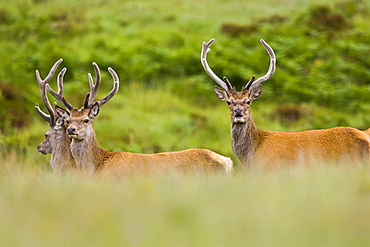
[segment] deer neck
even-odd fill
[[[256,126],[250,113],[249,116],[244,123],[236,123],[232,122],[231,128],[232,144],[232,148],[234,153],[237,157],[244,167],[249,167],[257,146],[258,138],[258,130]]]
[[[52,153],[51,164],[52,168],[58,172],[62,172],[71,168],[75,166],[75,161],[72,156],[72,154],[70,150],[70,145],[71,139],[67,136],[65,127],[61,129],[54,129],[53,132],[53,148]]]
[[[75,160],[77,168],[82,171],[85,171],[89,173],[93,174],[98,167],[102,164],[104,157],[105,150],[99,148],[98,143],[96,139],[94,132],[91,127],[90,135],[89,133],[84,139],[79,141],[72,139],[70,147],[72,155]]]

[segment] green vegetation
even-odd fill
[[[92,70],[91,62],[95,61],[103,68],[110,66],[117,70],[124,88],[128,83],[137,82],[144,87],[162,88],[164,79],[170,82],[173,92],[186,90],[192,87],[193,93],[204,103],[211,105],[209,97],[213,83],[203,72],[199,59],[201,43],[213,37],[217,39],[209,58],[213,68],[220,75],[226,75],[239,88],[254,74],[258,76],[265,72],[268,58],[258,40],[263,38],[275,49],[278,61],[277,72],[264,88],[262,102],[297,105],[301,104],[318,105],[329,110],[341,109],[340,116],[348,114],[362,117],[364,111],[370,110],[369,91],[370,66],[368,40],[369,3],[364,1],[333,1],[326,4],[312,0],[310,5],[292,1],[288,4],[266,1],[262,3],[253,0],[242,4],[238,1],[219,2],[209,1],[169,1],[159,4],[144,0],[121,3],[116,1],[95,1],[17,0],[1,4],[0,11],[1,54],[0,59],[0,96],[1,110],[0,130],[5,134],[11,134],[10,127],[30,127],[34,111],[33,106],[39,99],[34,73],[36,68],[45,74],[53,63],[61,57],[65,60],[63,64],[68,70],[66,77],[66,91],[75,102],[81,102],[86,86],[86,74]],[[325,117],[318,115],[312,126],[350,125],[350,121],[337,116]],[[369,126],[370,119],[363,116],[361,127]],[[177,78],[182,78],[181,84]]]
[[[217,0],[193,1],[165,1],[71,0],[16,0],[2,2],[0,6],[0,163],[0,244],[6,246],[301,246],[369,246],[369,215],[370,177],[369,169],[352,164],[347,167],[329,167],[320,164],[309,168],[283,168],[271,171],[241,172],[230,147],[229,113],[224,103],[218,100],[213,91],[214,83],[205,73],[200,63],[201,42],[217,38],[207,59],[219,76],[226,75],[238,89],[253,75],[262,76],[268,68],[268,56],[258,40],[264,38],[273,48],[277,56],[277,70],[272,79],[264,83],[262,96],[253,105],[253,113],[257,126],[262,129],[291,131],[344,125],[364,129],[370,128],[370,54],[369,45],[370,2],[364,0],[260,1]],[[194,148],[207,148],[233,158],[238,168],[233,176],[205,176],[200,174],[183,177],[175,174],[152,177],[111,178],[107,177],[89,178],[73,173],[58,176],[52,173],[48,164],[50,157],[38,154],[36,148],[49,126],[35,112],[34,105],[41,102],[35,74],[37,68],[43,77],[60,57],[68,69],[65,79],[65,97],[79,108],[88,89],[87,73],[93,73],[92,61],[96,61],[102,70],[103,82],[98,97],[106,94],[113,84],[106,68],[110,66],[117,71],[121,81],[119,93],[103,108],[94,125],[101,148],[149,153]]]
[[[281,169],[265,172],[239,173],[231,177],[198,175],[186,176],[169,175],[152,177],[113,178],[109,177],[90,178],[77,174],[67,174],[62,177],[43,171],[13,166],[7,169],[2,167],[0,179],[0,218],[2,223],[0,227],[0,242],[5,246],[210,246],[339,246],[368,246],[369,242],[370,217],[369,213],[370,181],[369,169],[361,167],[336,167],[318,166],[309,168]]]

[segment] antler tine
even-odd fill
[[[113,88],[107,96],[102,99],[103,100],[98,101],[99,105],[100,106],[101,106],[106,103],[118,92],[119,86],[119,79],[117,73],[110,67],[109,66],[108,70],[111,75],[113,79],[114,84]]]
[[[245,88],[248,89],[249,89],[252,84],[255,80],[255,75],[253,75],[246,85]]]
[[[65,68],[62,69],[58,75],[57,81],[58,91],[59,92],[56,92],[51,88],[49,84],[46,85],[47,90],[64,106],[70,110],[74,108],[70,103],[66,101],[64,97],[62,96],[63,92],[63,82],[64,76],[67,70],[66,66]]]
[[[270,59],[270,63],[268,71],[265,76],[259,78],[253,82],[251,83],[248,82],[248,83],[245,88],[250,90],[256,87],[265,81],[272,77],[272,76],[275,72],[276,66],[276,57],[274,52],[272,48],[262,39],[260,41],[267,51],[269,55]]]
[[[209,48],[213,43],[215,40],[213,37],[208,43],[204,42],[202,43],[201,60],[203,67],[207,74],[219,85],[225,90],[228,91],[232,89],[232,87],[230,83],[229,83],[227,79],[225,82],[218,77],[212,70],[209,66],[206,59],[207,53],[211,51],[211,49]]]
[[[231,84],[226,76],[225,77],[224,75],[223,80],[226,84],[229,90],[233,88]]]
[[[83,108],[88,109],[92,107],[92,105],[89,105],[90,93],[91,92],[88,92],[85,97],[83,105]]]
[[[36,104],[35,108],[41,117],[45,120],[50,123],[51,122],[50,115],[45,113],[40,109],[39,104]]]
[[[100,107],[101,106],[108,102],[118,91],[119,87],[119,79],[117,73],[110,67],[109,66],[108,70],[111,75],[113,79],[114,83],[113,89],[102,99],[98,101],[95,102],[94,99],[92,101],[91,92],[87,93],[87,94],[84,101],[84,108],[90,109],[95,103],[98,103]]]
[[[49,122],[50,126],[52,127],[55,123],[56,115],[50,103],[46,93],[46,88],[48,84],[47,83],[51,80],[55,73],[59,65],[62,63],[63,59],[59,59],[53,66],[50,70],[48,75],[43,79],[42,80],[38,70],[35,71],[36,75],[36,78],[39,85],[41,98],[49,114],[44,113],[40,108],[38,104],[37,103],[35,107],[38,112],[43,119]]]
[[[96,77],[96,83],[94,84],[92,77],[90,73],[88,74],[90,90],[90,93],[88,101],[88,105],[93,105],[95,100],[98,89],[100,85],[101,79],[100,69],[99,69],[98,65],[94,62],[92,63],[95,71]]]

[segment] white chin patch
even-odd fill
[[[245,121],[243,117],[234,117],[234,123],[244,123]]]
[[[70,134],[72,135],[68,135],[68,137],[77,141],[80,141],[80,137],[79,139],[78,135],[74,134]]]

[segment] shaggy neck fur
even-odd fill
[[[53,148],[52,152],[51,165],[53,169],[54,170],[58,172],[63,172],[73,167],[75,167],[75,161],[72,156],[70,149],[70,147],[71,139],[67,136],[65,128],[59,126],[55,126],[53,130]]]
[[[256,127],[250,113],[249,116],[244,123],[236,123],[232,122],[231,128],[232,144],[232,148],[234,153],[237,157],[244,167],[248,167],[252,165],[251,161],[254,155],[256,149],[258,138],[258,131]]]
[[[71,145],[71,149],[72,155],[76,162],[76,166],[81,170],[93,174],[98,167],[103,163],[103,158],[106,151],[99,148],[98,143],[95,137],[95,133],[90,125],[89,135],[88,133],[83,140],[77,141],[72,139]]]

